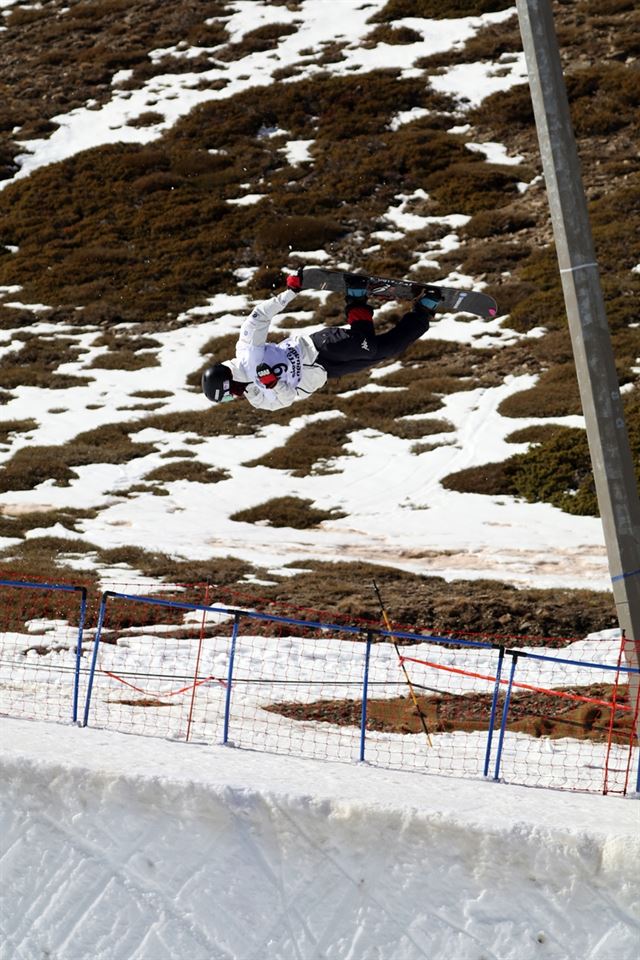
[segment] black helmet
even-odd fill
[[[233,394],[231,393],[232,373],[231,369],[227,366],[223,364],[218,364],[207,368],[202,375],[202,389],[205,395],[210,401],[218,403],[233,399]]]

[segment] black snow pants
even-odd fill
[[[311,339],[318,350],[317,362],[325,368],[330,379],[361,371],[379,362],[402,354],[410,345],[429,329],[429,318],[410,311],[402,317],[394,328],[383,334],[376,335],[373,320],[359,320],[346,327],[328,327],[311,335]]]

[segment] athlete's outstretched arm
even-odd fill
[[[241,326],[236,349],[236,356],[245,366],[249,370],[254,371],[263,358],[263,349],[268,333],[271,320],[289,304],[296,294],[293,290],[287,289],[276,296],[257,304]]]

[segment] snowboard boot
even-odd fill
[[[424,288],[420,295],[414,302],[414,312],[420,316],[424,316],[430,319],[434,317],[436,309],[442,298],[439,287],[429,286]]]
[[[367,302],[367,294],[366,281],[361,277],[357,275],[345,274],[345,292],[346,296],[345,311],[347,322],[351,325],[362,322],[371,323],[373,315],[373,309]]]
[[[366,278],[355,274],[344,274],[345,290],[347,299],[362,300],[366,300],[367,294]]]

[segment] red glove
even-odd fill
[[[268,389],[273,389],[278,382],[278,378],[269,365],[262,363],[257,366],[256,371],[256,375],[259,382]]]
[[[286,283],[287,288],[295,292],[299,292],[302,287],[302,282],[301,273],[299,270],[297,273],[287,276]]]

